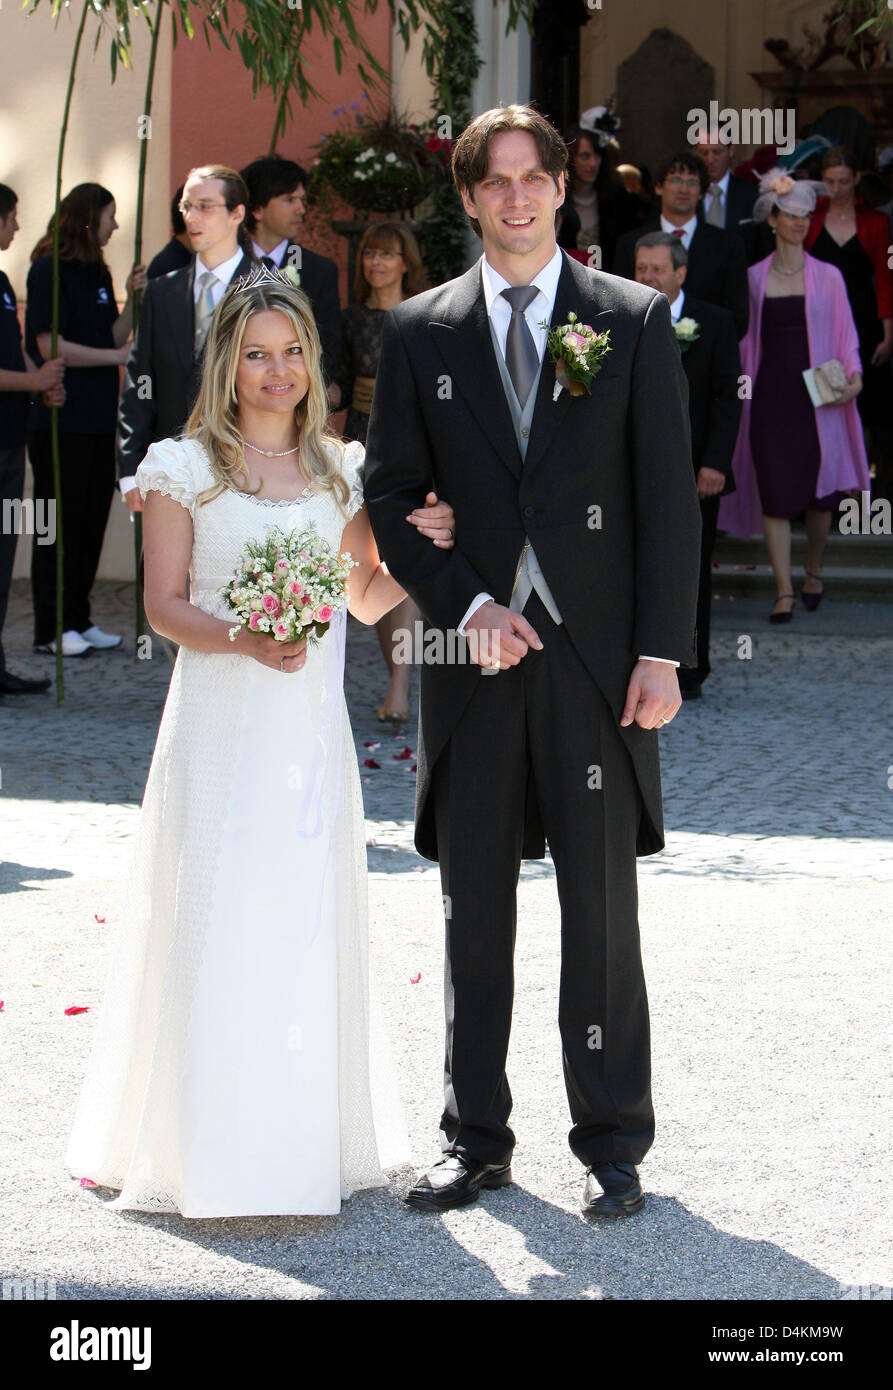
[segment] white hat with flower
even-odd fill
[[[811,216],[819,196],[829,194],[824,182],[805,179],[796,179],[777,166],[760,178],[760,191],[753,208],[753,221],[765,221],[775,206],[793,216]]]

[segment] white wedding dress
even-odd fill
[[[286,675],[239,654],[205,654],[179,649],[148,776],[117,944],[65,1161],[72,1174],[121,1191],[111,1208],[178,1212],[191,1217],[337,1213],[351,1191],[385,1184],[383,1169],[409,1159],[409,1148],[386,1046],[377,1026],[370,1062],[365,835],[359,774],[343,689],[346,612],[341,610],[301,671]],[[329,492],[313,492],[296,502],[268,503],[229,490],[200,507],[194,497],[213,482],[207,455],[195,440],[168,440],[152,445],[136,476],[142,493],[154,488],[188,507],[194,524],[189,601],[217,618],[230,616],[217,590],[233,576],[246,539],[262,538],[272,523],[287,531],[312,523],[338,549],[346,521],[362,506],[362,446],[346,446],[341,466],[351,489],[347,517]]]

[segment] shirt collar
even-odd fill
[[[662,230],[671,235],[678,230],[681,230],[685,236],[692,236],[697,226],[698,219],[697,213],[680,228],[677,228],[671,223],[661,214],[660,220]]]
[[[684,289],[680,287],[676,297],[670,304],[671,319],[674,324],[682,315],[685,295],[684,294]]]
[[[255,257],[259,262],[264,257],[269,257],[275,264],[277,268],[281,266],[282,261],[289,245],[289,239],[285,238],[275,247],[270,251],[265,251],[252,237],[252,244]]]
[[[722,193],[725,200],[727,198],[728,188],[731,170],[727,170],[722,179],[718,181],[718,187]]]
[[[243,252],[240,247],[233,256],[213,269],[212,273],[224,286],[228,285],[243,257]],[[202,260],[200,255],[196,253],[196,264],[195,279],[196,285],[202,274],[211,268],[207,267]]]
[[[530,283],[536,287],[546,300],[550,314],[554,304],[563,263],[563,253],[557,246],[554,255]],[[494,300],[500,297],[503,289],[510,288],[510,284],[490,265],[485,254],[481,259],[482,278],[487,312],[490,316]],[[502,300],[506,309],[510,309],[508,301]]]

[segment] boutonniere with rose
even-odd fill
[[[547,346],[554,364],[556,379],[552,400],[557,400],[562,389],[567,389],[572,396],[590,394],[591,381],[601,368],[605,356],[610,350],[610,328],[597,335],[590,325],[581,323],[575,312],[570,312],[566,323],[548,331]],[[542,327],[550,328],[545,322]]]
[[[700,336],[700,324],[694,319],[690,317],[680,317],[673,325],[677,341],[682,352],[686,352],[693,342],[697,341]]]

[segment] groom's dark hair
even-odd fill
[[[465,190],[471,197],[475,185],[486,176],[489,165],[489,146],[494,136],[510,131],[519,130],[530,134],[535,141],[542,166],[558,187],[559,176],[566,171],[568,160],[567,148],[559,132],[542,114],[530,106],[514,104],[491,109],[478,116],[466,127],[453,146],[451,165],[453,180],[458,191]],[[476,235],[482,236],[479,221],[469,215],[469,222]]]

